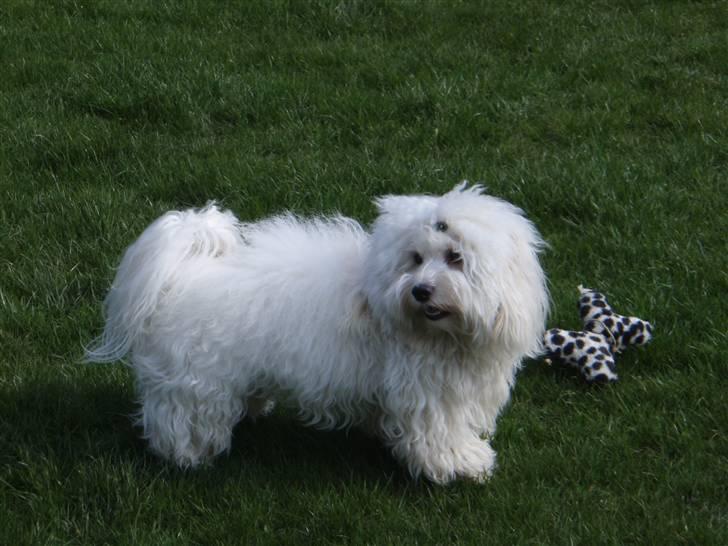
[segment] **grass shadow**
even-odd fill
[[[380,442],[356,429],[326,431],[304,426],[289,411],[277,409],[272,415],[254,422],[244,420],[236,426],[230,452],[217,458],[210,466],[192,470],[180,470],[150,453],[139,428],[135,427],[131,416],[137,408],[130,385],[109,380],[97,381],[75,381],[71,378],[57,378],[21,387],[3,397],[1,408],[4,418],[0,426],[0,459],[9,464],[32,464],[33,460],[49,462],[62,471],[69,471],[82,461],[105,461],[112,466],[131,466],[151,475],[163,474],[172,480],[190,480],[201,483],[233,477],[262,486],[283,480],[299,488],[316,489],[345,481],[380,483],[385,482],[396,488],[408,486],[411,479]]]

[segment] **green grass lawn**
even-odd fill
[[[6,1],[0,10],[0,544],[459,543],[496,544],[728,544],[727,269],[728,195],[728,7],[725,2],[545,2],[541,0],[405,3],[379,1],[163,2]],[[576,284],[582,283],[605,290],[617,310],[651,319],[656,329],[653,344],[619,357],[620,382],[604,388],[587,387],[572,371],[532,361],[523,369],[494,441],[500,468],[488,485],[460,483],[445,488],[410,480],[382,447],[357,431],[328,433],[302,427],[286,412],[237,428],[232,452],[210,469],[182,473],[150,456],[127,416],[134,410],[133,378],[123,365],[80,365],[83,345],[101,331],[100,305],[122,251],[148,223],[165,210],[219,200],[246,221],[287,208],[305,214],[338,211],[369,223],[375,212],[370,199],[384,193],[443,192],[464,178],[485,183],[491,192],[523,207],[551,245],[544,258],[554,302],[549,326],[578,327]]]

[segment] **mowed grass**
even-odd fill
[[[357,2],[39,2],[9,0],[0,7],[0,506],[1,544],[452,543],[503,544],[728,544],[727,272],[728,200],[728,9],[723,2]],[[373,219],[372,197],[385,193],[444,192],[462,179],[484,182],[492,193],[522,206],[551,244],[544,258],[554,302],[549,326],[578,328],[576,284],[605,290],[617,310],[652,320],[656,330],[653,344],[618,357],[620,382],[600,389],[587,386],[570,370],[527,362],[495,438],[500,468],[488,484],[459,483],[445,488],[410,480],[379,444],[356,431],[324,432],[303,428],[284,410],[256,424],[239,425],[230,455],[201,471],[181,472],[150,456],[127,416],[135,410],[132,376],[125,367],[80,365],[82,347],[101,330],[100,305],[122,250],[162,211],[218,200],[246,221],[288,208],[304,215],[339,211],[367,223]]]

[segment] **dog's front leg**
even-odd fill
[[[421,475],[438,484],[445,484],[457,478],[471,479],[481,482],[489,478],[495,469],[496,454],[487,440],[482,439],[473,428],[461,417],[428,408],[417,416],[399,423],[396,437],[390,437],[389,442],[395,455],[405,463],[412,474],[416,476]]]

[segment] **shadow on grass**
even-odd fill
[[[233,478],[260,486],[283,480],[299,488],[318,489],[343,482],[368,482],[398,489],[411,487],[411,479],[380,442],[355,429],[324,431],[304,426],[292,415],[278,408],[271,416],[252,422],[245,419],[235,427],[231,452],[217,458],[211,466],[193,470],[180,470],[149,453],[139,428],[134,426],[130,416],[136,409],[132,387],[108,381],[91,384],[66,378],[34,385],[26,384],[3,397],[0,403],[3,419],[0,423],[0,460],[13,465],[44,461],[63,471],[69,471],[80,463],[104,461],[111,466],[133,467],[142,474],[163,475],[169,480],[190,480],[199,484]]]
[[[24,451],[46,455],[57,454],[58,458],[93,457],[102,457],[109,454],[132,456],[142,448],[128,416],[134,410],[133,397],[128,386],[106,382],[95,384],[73,378],[66,377],[56,379],[37,381],[28,380],[15,390],[2,396],[2,441],[7,443],[8,451]]]

